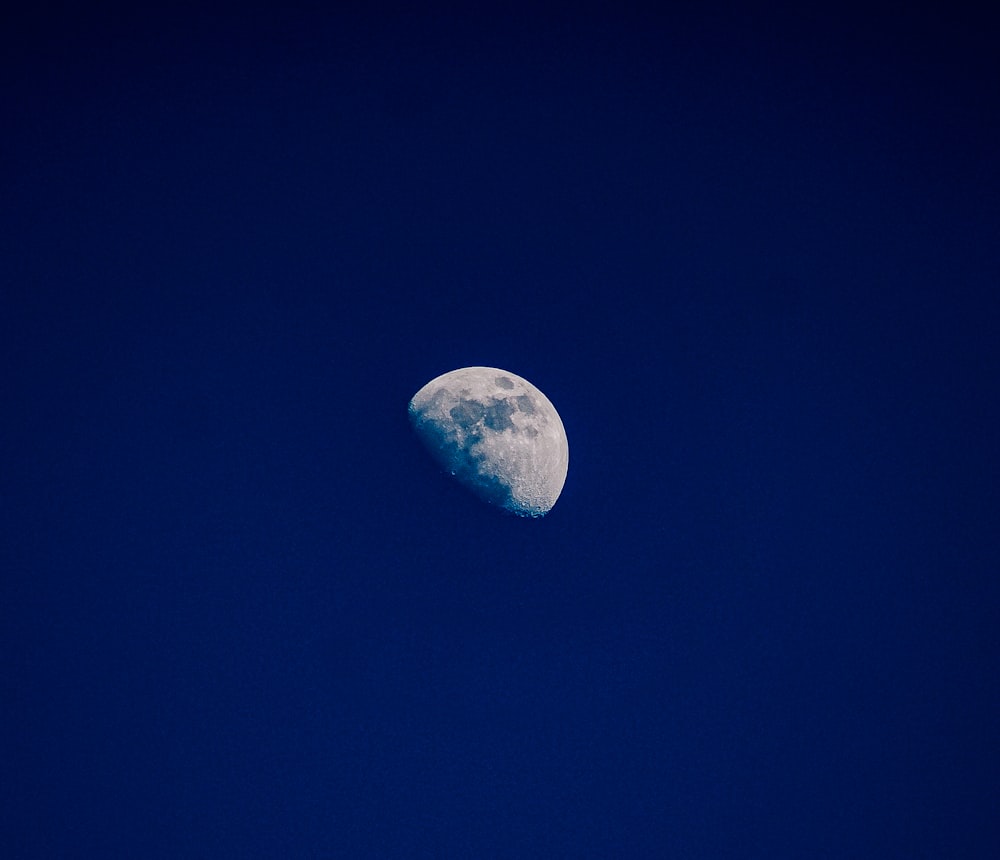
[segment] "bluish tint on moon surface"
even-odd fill
[[[542,517],[553,507],[561,492],[567,475],[569,456],[568,443],[563,423],[549,399],[528,381],[510,372],[490,367],[468,367],[449,372],[430,381],[414,395],[408,407],[414,430],[440,465],[484,501],[523,517]]]

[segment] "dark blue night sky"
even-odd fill
[[[0,252],[0,855],[11,858],[352,857],[988,858],[1000,856],[1000,530],[997,526],[1000,192],[996,41],[982,21],[956,11],[741,13],[725,10],[564,14],[287,11],[259,6],[235,15],[42,13],[3,26]],[[439,472],[408,427],[407,400],[433,376],[467,365],[501,366],[534,382],[560,410],[572,452],[566,488],[549,517],[529,522],[487,508]]]

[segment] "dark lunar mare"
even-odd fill
[[[476,435],[474,425],[481,420],[486,427],[499,433],[509,429],[517,433],[517,429],[510,417],[516,410],[510,399],[498,399],[486,405],[477,400],[461,399],[459,404],[449,410],[449,414],[456,423],[468,430],[472,435]]]

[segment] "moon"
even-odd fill
[[[466,367],[440,375],[423,386],[409,402],[409,416],[415,432],[441,467],[481,499],[504,510],[523,517],[542,517],[551,510],[562,491],[568,470],[569,452],[565,428],[553,404],[539,389],[515,373],[491,367]]]

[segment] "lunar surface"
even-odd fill
[[[510,372],[490,367],[467,367],[438,376],[420,389],[409,403],[409,415],[415,431],[442,468],[486,502],[523,517],[542,517],[553,507],[561,492],[567,475],[569,455],[568,442],[561,419],[549,399],[528,381]]]

